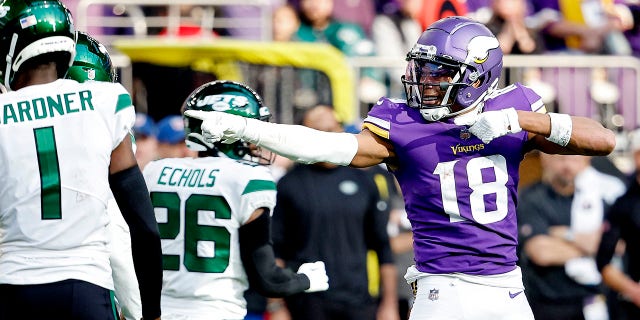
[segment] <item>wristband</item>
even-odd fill
[[[507,123],[507,131],[510,133],[517,133],[521,131],[522,131],[522,129],[519,123],[518,115],[516,110],[513,108],[509,108],[504,110],[505,113],[507,118],[506,117]]]
[[[551,128],[549,137],[546,138],[547,140],[555,143],[559,145],[564,147],[568,145],[571,137],[572,131],[572,120],[569,114],[548,113],[551,122],[550,127]]]

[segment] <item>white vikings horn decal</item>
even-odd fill
[[[478,36],[471,39],[467,47],[467,56],[466,61],[469,62],[472,60],[476,63],[480,64],[486,61],[488,57],[489,50],[495,49],[499,47],[499,42],[495,37],[485,36]]]

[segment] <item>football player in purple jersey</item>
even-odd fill
[[[425,30],[407,56],[407,70],[401,80],[405,88],[406,100],[381,98],[367,115],[359,134],[319,132],[300,126],[260,122],[220,112],[189,111],[185,116],[203,119],[203,140],[230,142],[241,139],[250,141],[296,161],[305,163],[326,162],[362,168],[385,162],[400,184],[413,233],[415,265],[408,269],[405,278],[416,287],[416,299],[409,319],[534,319],[524,291],[516,254],[517,238],[516,205],[520,163],[527,152],[537,149],[547,153],[607,155],[615,148],[614,133],[589,118],[547,112],[541,98],[532,90],[518,83],[498,89],[498,79],[502,71],[503,55],[496,37],[482,24],[464,17],[448,17],[435,22]]]

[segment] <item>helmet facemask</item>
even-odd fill
[[[407,58],[408,62],[405,75],[401,79],[404,87],[408,105],[412,107],[420,109],[423,115],[428,115],[429,120],[436,121],[454,112],[455,98],[461,86],[466,86],[466,84],[458,82],[461,74],[466,67],[455,61],[444,58],[437,58],[427,59],[415,56],[410,53]]]
[[[214,144],[216,154],[212,154],[215,156],[222,156],[239,160],[244,160],[261,165],[271,165],[275,159],[275,154],[269,150],[248,142],[242,141],[238,141],[231,144],[227,144],[220,142]]]

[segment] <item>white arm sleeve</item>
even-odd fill
[[[325,132],[298,125],[291,125],[272,123],[262,121],[255,119],[246,119],[246,125],[243,132],[240,135],[243,140],[250,142],[270,150],[294,161],[304,163],[327,162],[339,165],[349,165],[358,151],[358,143],[355,135],[348,133]]]
[[[115,295],[122,312],[126,320],[142,319],[142,313],[141,302],[137,279],[132,258],[130,236],[128,227],[118,208],[113,198],[108,201],[108,210],[111,220],[108,226],[108,230],[111,235],[110,247],[111,253],[110,260],[115,289]]]

